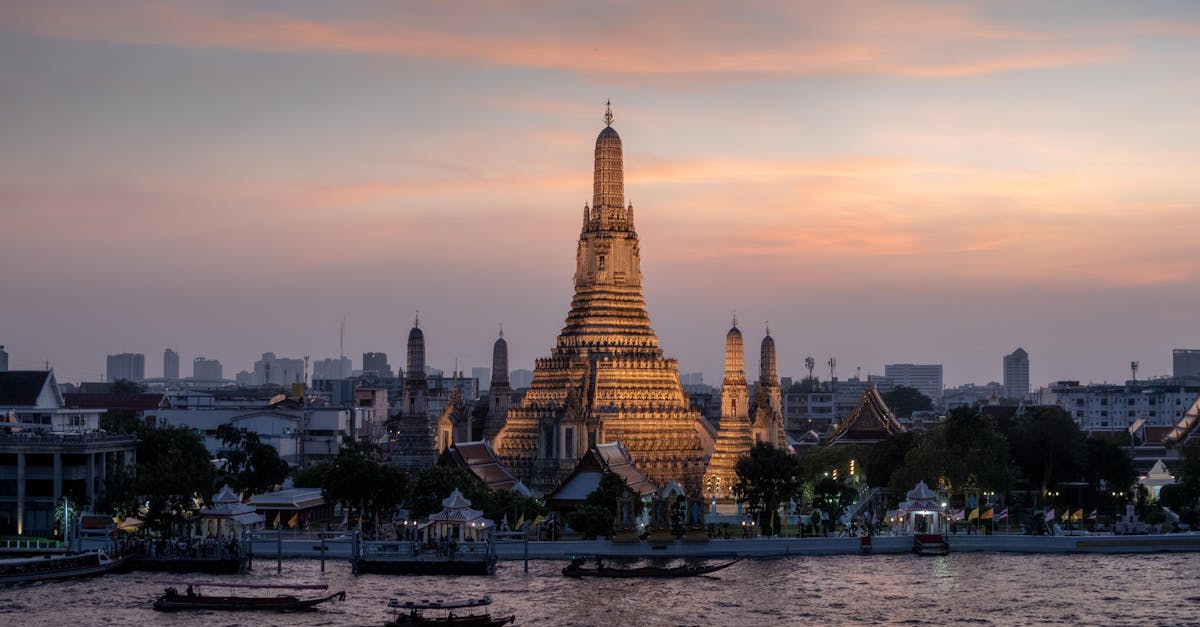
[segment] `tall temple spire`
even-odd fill
[[[720,423],[713,453],[703,479],[703,487],[705,495],[723,499],[730,499],[736,480],[736,461],[747,454],[754,443],[749,415],[749,400],[744,368],[744,347],[742,334],[736,326],[736,315],[734,325],[727,333],[726,340],[725,372],[721,395],[722,405]]]
[[[614,117],[612,113],[611,106],[611,99],[606,102],[606,110],[604,118],[606,126],[611,126]]]
[[[778,385],[778,380],[776,364],[776,348],[775,343],[770,334],[769,325],[767,325],[766,334],[762,340],[760,352],[760,364],[759,379],[764,383]]]
[[[414,326],[410,331],[408,338],[407,351],[408,378],[425,378],[425,343],[423,331],[419,327],[419,318],[414,321]]]
[[[605,125],[596,137],[592,204],[586,205],[577,247],[574,293],[566,320],[549,357],[535,361],[535,374],[519,406],[511,409],[493,441],[498,455],[534,490],[551,490],[572,473],[579,458],[596,443],[619,441],[652,480],[664,486],[675,480],[689,491],[699,490],[704,464],[712,446],[712,436],[698,410],[691,408],[679,380],[677,362],[664,356],[646,310],[640,267],[640,245],[632,221],[632,207],[624,202],[622,139],[612,125],[611,104],[605,110]],[[509,398],[492,393],[493,412]]]
[[[592,209],[600,211],[602,216],[605,209],[624,209],[623,166],[623,151],[621,137],[611,125],[612,118],[611,109],[608,109],[605,117],[607,125],[598,135],[595,146],[594,159],[594,180]]]

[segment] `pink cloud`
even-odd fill
[[[391,11],[352,18],[321,21],[280,11],[246,10],[238,14],[205,5],[190,6],[152,2],[94,4],[29,3],[9,10],[5,19],[7,26],[50,36],[156,45],[276,51],[344,52],[455,60],[462,62],[544,68],[611,77],[666,76],[879,74],[926,78],[958,77],[1035,68],[1108,62],[1124,54],[1124,48],[1106,39],[1095,41],[993,23],[964,7],[879,0],[833,4],[755,3],[743,6],[686,2],[593,6],[594,14],[562,7],[520,3],[477,4],[405,3]],[[528,19],[512,20],[519,13]]]

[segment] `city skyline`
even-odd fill
[[[1200,346],[1192,314],[1200,304],[1200,266],[1189,238],[1200,226],[1200,184],[1190,169],[1200,155],[1200,86],[1189,66],[1200,54],[1200,8],[1185,3],[967,4],[872,2],[820,5],[570,5],[569,9],[465,8],[450,4],[360,5],[357,12],[318,4],[268,3],[241,12],[236,5],[141,3],[13,3],[0,10],[0,73],[13,96],[0,115],[7,146],[0,151],[3,244],[13,263],[0,279],[6,302],[1,338],[16,370],[52,364],[63,380],[97,380],[108,354],[150,354],[149,372],[158,372],[164,347],[220,360],[230,378],[266,353],[319,359],[338,356],[338,325],[347,319],[346,356],[383,350],[396,366],[416,310],[421,310],[431,367],[487,366],[499,323],[504,325],[512,368],[530,368],[563,326],[579,211],[590,196],[589,147],[610,97],[626,149],[626,195],[637,208],[650,323],[682,370],[720,381],[724,336],[733,309],[753,346],[768,321],[778,347],[779,375],[801,377],[804,357],[838,357],[838,378],[879,373],[890,363],[943,363],[946,386],[1003,380],[1000,359],[1020,346],[1029,352],[1031,385],[1062,379],[1123,381],[1139,360],[1139,378],[1171,373],[1171,349]],[[612,33],[596,46],[598,25]]]

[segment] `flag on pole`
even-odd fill
[[[1093,509],[1091,513],[1088,515],[1088,519],[1091,520],[1095,520],[1097,519],[1097,515],[1098,513],[1096,509]]]
[[[1044,522],[1052,522],[1055,518],[1055,509],[1051,508],[1045,511]]]
[[[968,521],[973,520],[979,518],[979,509],[975,507],[970,513],[968,517]]]
[[[525,521],[524,513],[522,513],[519,518],[516,524],[515,528],[518,530],[522,529]]]
[[[989,520],[993,519],[994,515],[994,508],[991,508],[982,514],[981,519],[985,520]]]
[[[1084,513],[1082,507],[1072,514],[1071,519],[1072,521],[1077,522],[1082,521]]]
[[[289,519],[288,524],[289,528],[295,528],[299,521],[298,512],[293,514],[293,516]]]
[[[1071,513],[1068,507],[1068,510],[1064,511],[1064,512],[1061,517],[1061,521],[1063,522],[1067,522],[1069,521],[1071,517]]]
[[[274,528],[278,529],[280,527],[281,521],[281,512],[277,512],[277,515],[275,519],[273,524]]]
[[[996,514],[995,519],[998,521],[1007,519],[1009,515],[1008,509],[1006,508],[1000,512]]]
[[[531,525],[533,527],[537,527],[540,523],[542,521],[542,517],[541,515],[537,515],[533,521]]]

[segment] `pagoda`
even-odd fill
[[[691,408],[680,383],[677,361],[665,358],[649,320],[642,291],[639,241],[634,225],[633,205],[624,203],[622,140],[612,125],[612,112],[606,109],[605,125],[595,142],[593,200],[583,208],[574,279],[575,293],[565,324],[550,355],[535,362],[534,378],[519,407],[512,408],[494,442],[497,453],[521,479],[538,492],[549,492],[572,472],[579,458],[598,443],[620,441],[636,463],[653,481],[663,486],[674,481],[697,493],[715,433],[699,412]]]
[[[744,348],[743,337],[735,321],[726,335],[725,368],[721,397],[722,403],[721,415],[715,448],[703,480],[705,496],[726,500],[733,499],[733,487],[736,482],[736,466],[738,459],[748,454],[755,442],[749,416],[749,402],[744,365]]]
[[[438,456],[436,425],[428,414],[428,383],[425,370],[425,343],[418,316],[408,336],[408,368],[404,382],[401,412],[389,454],[393,463],[407,470],[418,470],[434,465]]]

